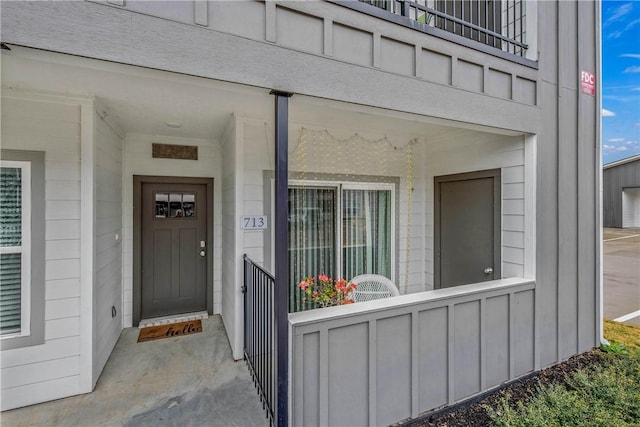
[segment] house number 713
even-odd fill
[[[267,216],[242,216],[241,219],[241,229],[248,230],[263,230],[267,229]]]

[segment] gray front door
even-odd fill
[[[445,176],[435,178],[435,213],[434,217],[435,229],[434,235],[435,263],[434,276],[436,289],[464,284],[475,283],[500,278],[500,207],[501,203],[500,188],[500,169],[494,170]]]
[[[207,310],[207,270],[208,249],[211,242],[207,242],[207,185],[201,184],[155,183],[142,183],[141,218],[142,233],[141,244],[141,318],[146,318]]]

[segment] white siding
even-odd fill
[[[94,327],[94,342],[93,381],[96,382],[118,339],[122,328],[122,250],[120,238],[122,230],[122,138],[96,113],[94,117],[95,130],[94,134],[95,154],[95,191],[96,203],[95,207],[94,268],[94,300],[93,305]],[[112,316],[112,307],[116,308],[116,314]]]
[[[79,248],[80,244],[80,105],[71,101],[33,96],[24,97],[6,90],[2,102],[2,149],[45,151],[46,211],[45,217],[46,237],[45,264],[45,344],[3,351],[0,355],[0,368],[1,386],[0,405],[2,410],[23,406],[80,393],[80,268],[81,256]]]
[[[123,217],[123,281],[124,327],[132,327],[133,284],[133,175],[145,175],[187,177],[205,177],[214,179],[214,194],[208,195],[213,198],[214,211],[213,216],[214,241],[213,246],[214,278],[213,311],[218,314],[221,310],[221,211],[221,161],[219,144],[213,140],[177,138],[154,135],[127,134],[124,141],[123,195],[122,203]],[[198,161],[189,160],[152,159],[152,143],[159,143],[198,146]]]
[[[239,249],[237,239],[238,222],[237,218],[238,184],[240,171],[237,165],[238,158],[237,153],[238,148],[237,141],[237,122],[235,118],[223,137],[221,153],[223,160],[221,169],[222,181],[222,193],[221,197],[222,213],[222,245],[224,252],[222,259],[222,278],[221,313],[232,348],[234,358],[239,360],[242,356],[242,332],[243,328],[240,305],[242,298],[240,291],[242,276],[242,261],[238,253]]]

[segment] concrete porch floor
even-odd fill
[[[3,427],[26,426],[267,426],[268,422],[244,361],[234,362],[220,315],[203,321],[203,332],[187,336],[137,343],[138,328],[129,328],[124,330],[99,379],[95,390],[91,393],[4,412],[0,416],[0,423]]]

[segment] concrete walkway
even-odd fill
[[[82,395],[0,413],[1,427],[26,426],[255,426],[267,426],[268,422],[244,361],[234,362],[225,331],[219,315],[203,321],[203,333],[142,343],[137,343],[138,328],[124,329],[93,393]]]
[[[640,309],[640,228],[625,229],[605,228],[603,232],[603,264],[604,318],[609,319],[622,319],[626,323],[640,327],[640,315],[634,316]]]

